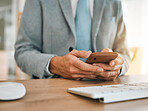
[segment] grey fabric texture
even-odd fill
[[[15,59],[17,63],[21,70],[33,77],[34,76],[40,78],[45,78],[43,74],[51,76],[49,74],[45,74],[45,69],[48,62],[55,56],[62,56],[69,53],[69,48],[71,47],[75,48],[76,42],[76,37],[74,21],[72,11],[70,0],[26,0],[24,11],[22,15],[20,27],[18,34],[17,40],[15,46]],[[105,48],[110,48],[114,51],[119,53],[125,60],[121,71],[121,75],[125,74],[128,68],[129,60],[130,62],[129,51],[126,42],[126,32],[125,25],[123,21],[123,16],[121,4],[121,0],[95,0],[94,7],[94,14],[92,24],[92,52],[99,52]]]

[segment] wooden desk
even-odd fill
[[[148,76],[143,76],[138,75],[134,76],[124,76],[119,78],[113,82],[109,81],[79,81],[60,79],[56,79],[36,80],[16,81],[17,82],[23,83],[26,87],[27,91],[27,93],[25,97],[19,100],[15,101],[4,102],[0,102],[0,111],[148,111],[148,99],[133,100],[131,101],[122,102],[106,104],[101,103],[100,104],[98,100],[94,100],[87,98],[70,94],[66,92],[67,88],[71,87],[88,86],[93,86],[107,84],[129,83],[133,82],[148,81]]]

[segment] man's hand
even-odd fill
[[[113,80],[117,78],[117,77],[120,73],[121,67],[122,69],[122,64],[124,64],[124,60],[121,56],[117,55],[119,56],[114,60],[110,61],[110,63],[108,64],[99,63],[95,63],[92,65],[101,67],[105,70],[102,72],[96,73],[98,79],[109,80]],[[112,50],[107,48],[102,51],[103,52],[112,52]]]
[[[85,52],[87,51],[81,51],[73,50],[73,51],[64,56],[57,56],[52,58],[50,64],[50,69],[49,69],[51,73],[57,74],[60,75],[65,78],[74,79],[79,80],[80,78],[95,79],[96,77],[97,72],[98,74],[102,72],[103,72],[103,68],[93,65],[92,65],[85,63],[78,58],[88,58],[92,52],[91,51]]]

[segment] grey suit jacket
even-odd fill
[[[15,58],[18,66],[26,73],[36,77],[41,78],[44,76],[45,67],[52,57],[57,56],[62,56],[69,53],[69,48],[76,48],[76,37],[75,28],[71,5],[70,0],[26,0],[24,11],[21,20],[21,22],[15,47]],[[121,4],[120,0],[95,0],[94,7],[94,14],[92,26],[92,52],[99,52],[105,48],[110,48],[114,51],[119,53],[126,60],[122,68],[121,75],[126,73],[130,59],[129,55],[129,51],[127,47],[126,40],[126,32],[125,25],[123,21],[123,16]]]

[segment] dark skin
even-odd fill
[[[121,66],[124,62],[124,59],[120,56],[119,56],[114,60],[113,60],[108,64],[98,63],[97,65],[96,63],[92,65],[90,64],[85,63],[78,58],[88,58],[92,52],[90,51],[81,51],[73,50],[73,51],[69,53],[64,56],[57,56],[52,58],[50,64],[50,72],[55,74],[60,75],[65,78],[70,79],[80,80],[81,78],[90,79],[99,79],[108,80],[112,80],[116,79],[119,74],[120,74]],[[112,50],[106,48],[101,51],[105,52],[111,52]]]

